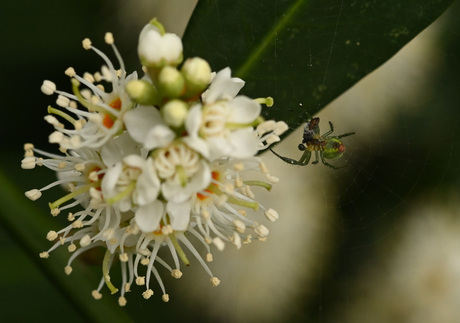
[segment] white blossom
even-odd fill
[[[67,191],[63,196],[49,204],[52,216],[67,216],[69,223],[62,229],[49,231],[45,237],[54,243],[48,250],[41,253],[39,257],[48,258],[56,248],[65,245],[71,255],[64,270],[69,276],[72,272],[72,261],[82,253],[96,247],[106,248],[105,255],[101,261],[103,274],[99,284],[92,294],[95,299],[100,299],[105,285],[112,293],[121,292],[118,301],[121,307],[127,304],[126,294],[135,284],[146,290],[141,293],[146,300],[154,295],[154,280],[161,290],[163,302],[170,301],[157,267],[163,267],[178,279],[182,276],[179,264],[189,265],[189,255],[195,257],[208,275],[212,287],[221,283],[206,264],[213,259],[211,248],[221,251],[229,243],[239,249],[254,237],[261,241],[266,239],[270,229],[257,221],[274,222],[280,215],[274,210],[263,206],[257,201],[255,191],[260,188],[268,189],[277,181],[256,154],[278,140],[287,127],[283,122],[265,121],[260,117],[262,99],[252,99],[238,94],[245,81],[231,77],[230,69],[226,68],[211,77],[209,64],[202,58],[189,59],[182,68],[177,66],[182,60],[182,44],[178,36],[166,33],[159,22],[154,20],[142,30],[139,40],[139,57],[146,73],[139,81],[135,72],[128,75],[110,32],[106,36],[106,42],[113,47],[121,70],[116,70],[107,56],[93,46],[88,38],[83,41],[84,48],[94,50],[105,62],[100,73],[77,75],[71,67],[65,73],[72,78],[72,94],[61,91],[50,81],[43,82],[42,91],[47,95],[57,94],[57,108],[49,107],[45,120],[55,128],[48,141],[59,144],[60,154],[47,153],[29,144],[24,145],[25,154],[20,166],[27,171],[43,165],[57,173],[57,180],[41,188],[32,188],[24,194],[31,200],[42,199],[48,189],[62,187]],[[121,285],[115,288],[110,278],[111,265],[117,258],[121,264]],[[165,247],[172,255],[168,263],[157,255]],[[206,254],[202,255],[190,240],[191,235],[205,248]],[[109,82],[110,91],[105,90],[100,82]]]

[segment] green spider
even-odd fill
[[[323,164],[331,168],[336,169],[342,168],[333,165],[327,162],[326,159],[336,159],[341,157],[345,151],[345,146],[340,139],[341,138],[355,134],[355,131],[337,136],[329,136],[334,132],[333,124],[329,121],[330,130],[322,135],[320,135],[320,130],[319,126],[320,118],[316,117],[308,121],[305,126],[304,130],[302,143],[298,145],[298,149],[304,152],[298,161],[287,157],[281,156],[270,148],[273,153],[283,161],[292,165],[306,166],[309,162],[311,158],[311,153],[315,152],[316,160],[311,163],[313,164],[317,164],[321,158]]]

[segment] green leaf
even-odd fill
[[[337,0],[313,0],[235,1],[200,0],[184,36],[185,57],[198,56],[205,57],[216,71],[230,65],[234,74],[247,82],[243,93],[251,97],[261,97],[272,96],[275,100],[275,106],[265,110],[265,117],[287,121],[291,131],[305,121],[307,113],[311,116],[387,60],[438,17],[453,1],[449,0],[388,0],[384,1],[368,0],[343,1]]]

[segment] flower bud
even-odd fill
[[[168,33],[164,33],[164,27],[154,18],[150,23],[146,25],[140,33],[138,47],[138,54],[142,64],[148,67],[161,67],[167,65],[176,66],[182,62],[183,56],[183,48],[181,40],[176,34]]]
[[[161,111],[165,122],[169,125],[173,127],[179,127],[183,125],[187,116],[188,111],[188,107],[186,103],[180,100],[171,100],[163,106]]]
[[[197,57],[187,59],[182,67],[181,71],[185,79],[187,89],[187,93],[191,96],[195,94],[200,93],[208,86],[211,80],[211,69],[209,64],[205,59]]]
[[[140,104],[145,105],[154,105],[158,103],[159,99],[157,91],[154,86],[150,83],[144,80],[130,80],[126,85],[125,89],[128,94],[132,100]]]
[[[184,78],[180,72],[176,68],[169,66],[164,66],[161,70],[158,76],[159,87],[162,93],[162,95],[171,98],[179,97],[183,92],[185,83]]]

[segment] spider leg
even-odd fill
[[[311,163],[314,164],[318,164],[319,160],[319,155],[318,157],[319,153],[318,151],[315,151],[315,158],[316,158],[314,162]],[[321,156],[322,158],[322,153]]]
[[[333,125],[329,120],[330,130],[322,135],[323,138],[328,136],[333,133],[334,129]]]
[[[273,153],[279,158],[285,162],[292,165],[306,166],[310,160],[311,152],[307,150],[302,154],[301,158],[297,161],[293,159],[286,157],[280,155],[274,151],[270,148],[269,148],[272,153]]]
[[[355,134],[355,132],[349,132],[351,133],[342,134],[342,135],[335,137],[338,139],[345,137],[350,136]]]
[[[347,166],[347,164],[344,166],[340,166],[342,167],[335,166],[327,162],[323,156],[323,154],[321,154],[321,160],[324,165],[331,168],[336,170],[339,169],[343,168]]]

